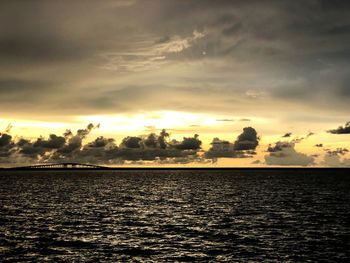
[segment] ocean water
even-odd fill
[[[150,171],[21,171],[0,173],[0,196],[1,204],[0,227],[0,253],[2,262],[116,262],[120,261],[149,262],[185,262],[245,262],[249,261],[330,262],[345,262],[350,260],[350,173],[345,170],[330,170],[324,171],[308,170],[286,171],[282,170],[214,171],[176,170]]]

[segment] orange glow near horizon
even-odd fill
[[[53,133],[61,136],[65,130],[70,129],[73,131],[83,128],[89,123],[100,124],[100,128],[93,130],[83,142],[87,143],[99,136],[103,136],[115,139],[118,145],[125,136],[133,136],[146,135],[153,132],[157,134],[164,128],[171,134],[171,139],[181,140],[182,138],[199,134],[203,151],[207,151],[211,146],[212,139],[216,137],[233,143],[243,127],[252,125],[257,128],[258,133],[261,137],[254,158],[219,158],[214,161],[205,161],[176,164],[147,162],[142,162],[142,165],[149,166],[213,166],[226,167],[233,166],[237,167],[242,166],[260,166],[264,164],[264,158],[267,153],[266,151],[269,146],[278,141],[290,141],[294,138],[298,138],[305,137],[305,134],[294,135],[290,138],[282,138],[278,130],[272,130],[273,120],[263,119],[257,118],[245,123],[238,121],[244,117],[227,118],[229,116],[221,116],[216,118],[212,115],[170,111],[159,111],[154,112],[124,115],[105,115],[77,116],[73,118],[73,122],[40,121],[19,119],[14,120],[6,119],[0,119],[0,130],[4,131],[9,124],[12,123],[11,133],[17,141],[20,137],[27,138],[33,140],[40,136],[48,137],[48,135]],[[295,145],[296,150],[308,155],[315,155],[315,160],[319,163],[321,162],[326,149],[333,149],[350,147],[350,143],[347,139],[346,135],[333,135],[321,130],[322,131],[315,131],[315,134]],[[127,162],[123,165],[132,166],[140,165],[140,162]],[[324,148],[318,148],[314,146],[322,140]],[[269,135],[264,128],[268,127]]]

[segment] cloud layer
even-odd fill
[[[142,164],[147,161],[155,164],[214,163],[220,158],[255,158],[251,163],[255,165],[294,166],[311,166],[315,165],[328,166],[348,166],[348,149],[344,147],[325,147],[321,142],[314,145],[317,150],[324,152],[321,162],[316,161],[321,153],[307,154],[296,150],[296,145],[308,140],[314,133],[308,132],[306,136],[292,138],[288,141],[279,141],[268,145],[264,155],[265,163],[257,158],[259,152],[265,151],[259,147],[261,138],[253,127],[244,127],[241,133],[232,142],[215,138],[211,141],[211,146],[208,150],[202,149],[202,142],[198,134],[188,137],[184,137],[180,140],[173,139],[168,131],[163,129],[157,133],[153,132],[140,136],[125,136],[118,144],[114,138],[99,136],[87,142],[87,138],[94,129],[98,132],[100,125],[88,124],[85,129],[67,130],[61,135],[51,134],[46,138],[41,136],[34,139],[29,139],[22,137],[14,137],[10,134],[11,126],[7,127],[4,132],[0,132],[0,163],[11,166],[39,163],[77,162],[107,165],[126,164]]]
[[[163,161],[174,162],[195,161],[200,161],[198,153],[201,149],[201,142],[197,133],[192,137],[184,137],[182,141],[170,140],[169,135],[166,130],[162,130],[159,134],[151,133],[146,136],[126,136],[118,146],[113,138],[107,138],[100,136],[91,142],[87,143],[83,142],[92,130],[99,127],[99,125],[90,124],[84,129],[79,129],[74,134],[71,130],[67,130],[62,136],[52,134],[46,139],[42,137],[32,140],[21,138],[16,141],[8,133],[0,133],[0,160],[4,163],[15,163],[26,162],[30,163],[75,162],[102,164],[117,164],[126,161]]]
[[[242,158],[251,157],[256,154],[255,150],[259,143],[259,138],[255,129],[251,127],[246,127],[233,143],[227,142],[229,148],[225,148],[226,142],[215,139],[213,140],[212,147],[206,153],[201,147],[202,143],[197,133],[192,137],[185,137],[180,141],[170,138],[170,134],[165,129],[161,130],[159,134],[153,133],[141,136],[127,136],[122,139],[119,146],[113,138],[107,138],[99,136],[90,142],[84,143],[85,139],[93,129],[98,129],[99,125],[90,124],[84,129],[79,129],[75,132],[68,130],[62,135],[50,134],[49,138],[40,137],[34,140],[30,140],[23,138],[13,139],[11,135],[4,133],[0,133],[0,155],[2,163],[19,163],[23,162],[34,163],[78,162],[100,164],[120,164],[126,161],[154,161],[158,163],[168,164],[175,163],[208,162],[219,157]]]
[[[30,0],[24,1],[4,1],[0,13],[0,107],[2,113],[8,116],[34,116],[38,113],[43,116],[104,114],[155,110],[180,110],[200,112],[245,113],[261,117],[277,112],[280,118],[290,118],[293,113],[308,109],[311,115],[325,114],[329,116],[349,114],[347,106],[350,98],[349,81],[350,32],[349,5],[343,1],[306,0],[301,3],[290,1],[220,1],[216,3],[206,0],[173,1],[169,0],[131,1],[77,1],[71,2]],[[288,112],[286,104],[293,105],[293,110]],[[30,114],[26,111],[30,107]]]

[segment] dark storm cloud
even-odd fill
[[[82,139],[83,139],[90,133],[92,129],[97,128],[101,127],[100,126],[98,123],[95,127],[91,122],[85,129],[79,129],[77,132],[77,136]]]
[[[251,127],[248,127],[244,128],[242,133],[238,136],[236,141],[234,143],[234,149],[237,150],[255,150],[259,143],[259,139],[260,139],[257,135],[257,133],[255,129]]]
[[[158,142],[156,134],[152,133],[150,134],[149,134],[147,138],[144,140],[144,144],[146,147],[155,148],[157,147],[157,142]]]
[[[232,158],[237,156],[237,154],[234,150],[233,148],[233,144],[228,141],[224,140],[220,140],[219,138],[214,138],[211,143],[211,148],[206,152],[205,156],[208,158],[230,157]]]
[[[11,142],[12,136],[4,133],[0,133],[0,147],[4,147],[9,145]]]
[[[83,144],[83,140],[91,131],[93,129],[98,127],[98,125],[89,124],[85,129],[80,129],[74,134],[68,129],[63,135],[64,136],[59,136],[51,133],[48,139],[41,137],[33,141],[28,140],[23,138],[19,139],[13,148],[17,154],[12,158],[16,159],[22,157],[32,158],[34,162],[42,162],[52,160],[58,161],[62,160],[63,161],[66,157],[71,158],[73,154],[81,149]]]
[[[7,157],[7,163],[25,162],[32,163],[71,162],[80,162],[100,164],[113,164],[122,163],[126,161],[156,161],[180,163],[187,159],[188,162],[193,161],[204,162],[198,155],[202,143],[197,134],[192,137],[185,137],[180,141],[169,139],[169,133],[164,129],[159,132],[159,134],[151,133],[146,136],[128,136],[124,138],[118,146],[114,139],[99,136],[89,143],[83,143],[87,135],[94,129],[99,127],[99,125],[90,124],[84,129],[80,129],[75,132],[68,130],[61,136],[51,134],[48,139],[42,137],[32,140],[21,138],[14,142],[12,136],[4,133],[0,133],[0,162],[3,162]]]
[[[99,128],[99,125],[96,125],[96,126],[91,123],[90,122],[85,129],[78,129],[75,135],[69,130],[67,130],[64,135],[66,140],[66,144],[65,144],[55,152],[54,158],[68,157],[73,155],[75,151],[79,151],[81,149],[83,141],[90,132],[95,128]]]
[[[350,122],[348,122],[343,126],[339,126],[338,128],[330,130],[328,130],[329,133],[334,134],[350,134]]]
[[[35,147],[40,147],[50,149],[58,149],[62,147],[65,144],[66,140],[63,136],[58,136],[54,134],[50,134],[48,141],[43,138],[39,138],[33,145]]]
[[[10,156],[13,151],[14,143],[10,134],[4,133],[0,133],[0,162],[2,162],[1,158],[6,158]]]
[[[193,160],[197,158],[197,152],[200,148],[201,142],[196,135],[193,137],[185,137],[180,142],[175,140],[169,141],[169,134],[163,129],[159,134],[152,133],[146,136],[128,136],[123,139],[118,147],[111,139],[105,139],[100,137],[93,142],[95,146],[97,141],[102,141],[106,143],[100,143],[101,147],[92,147],[91,143],[83,147],[81,151],[78,152],[73,156],[74,160],[85,161],[92,161],[100,163],[120,163],[126,161],[150,161],[171,160],[175,162],[179,162],[178,158]]]
[[[23,145],[17,145],[20,146],[19,150],[19,154],[26,157],[33,158],[33,160],[34,162],[40,159],[39,158],[39,157],[45,154],[46,150],[42,148],[38,147],[36,147],[31,143],[29,142],[24,144],[20,143]]]
[[[257,154],[254,150],[238,151],[234,149],[234,144],[224,140],[220,140],[219,138],[214,138],[212,142],[211,143],[211,147],[207,152],[206,151],[204,156],[209,159],[226,158],[249,158],[254,157],[252,156]]]
[[[282,138],[286,138],[291,136],[293,134],[290,132],[286,133],[282,136]]]
[[[104,136],[100,136],[98,137],[92,142],[87,145],[87,147],[98,148],[102,147],[106,147],[109,144],[114,143],[114,139],[108,138],[102,137]]]
[[[134,137],[134,136],[132,137],[127,137],[123,139],[122,144],[123,147],[131,149],[139,148],[141,147],[140,143],[142,140],[142,139],[138,137]]]
[[[164,129],[163,128],[159,135],[157,135],[154,133],[149,134],[143,141],[143,146],[147,148],[157,148],[164,149],[167,147],[167,143],[166,141],[168,137],[169,139],[170,134]]]
[[[269,145],[267,149],[267,152],[273,153],[275,152],[279,152],[283,150],[283,148],[291,148],[293,145],[293,143],[289,142],[278,142],[276,143],[274,144],[276,145]]]
[[[199,150],[201,147],[202,142],[199,139],[199,135],[197,134],[195,134],[194,137],[185,137],[184,136],[183,141],[179,142],[180,143],[176,142],[174,144],[175,148],[181,150]]]
[[[215,137],[211,143],[211,148],[206,152],[205,156],[208,158],[217,158],[221,157],[234,158],[244,158],[251,157],[256,154],[255,150],[259,143],[260,138],[258,137],[255,129],[251,127],[245,127],[240,135],[239,135],[234,143],[229,143],[231,142],[225,140],[221,140]]]

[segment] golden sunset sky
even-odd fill
[[[0,166],[12,166],[34,163],[73,161],[113,165],[260,166],[274,165],[293,166],[350,166],[350,123],[350,66],[350,9],[347,1],[325,1],[321,0],[291,1],[162,0],[76,1],[28,1],[2,1],[0,15]],[[128,137],[137,141],[137,146],[131,146],[124,139]],[[166,146],[162,146],[162,128],[170,135],[163,138]],[[193,146],[197,140],[201,141],[200,146]],[[251,126],[257,135],[251,130],[242,130]],[[71,134],[62,135],[69,129]]]

